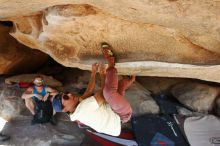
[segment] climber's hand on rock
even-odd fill
[[[105,75],[106,73],[105,65],[101,63],[99,63],[99,74],[101,75]]]
[[[92,66],[92,72],[95,72],[96,73],[98,69],[98,63],[94,63]]]

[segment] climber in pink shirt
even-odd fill
[[[135,81],[135,75],[128,79],[123,79],[118,82],[118,77],[117,70],[115,67],[115,58],[110,45],[106,43],[101,43],[102,51],[104,57],[108,63],[108,67],[105,71],[104,65],[100,64],[93,64],[92,69],[91,77],[89,83],[85,92],[82,96],[77,96],[73,94],[63,94],[62,99],[53,99],[57,103],[54,107],[55,111],[60,112],[71,112],[70,117],[72,121],[78,121],[92,128],[98,132],[116,136],[120,135],[121,129],[121,123],[125,123],[129,121],[131,117],[132,113],[132,109],[128,101],[124,98],[126,89]],[[101,89],[97,91],[94,95],[92,95],[95,86],[96,76],[96,72],[99,70],[101,81]]]

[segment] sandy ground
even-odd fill
[[[54,126],[49,123],[45,124],[39,124],[31,125],[31,116],[27,116],[25,117],[21,117],[7,123],[6,124],[3,129],[3,133],[4,133],[11,136],[11,139],[5,142],[1,142],[0,145],[15,146],[61,146],[59,145],[66,146],[79,146],[84,136],[83,130],[79,129],[76,123],[69,121],[65,121],[68,119],[58,117],[60,118],[57,120],[57,124],[58,125]],[[61,115],[65,117],[67,116]]]

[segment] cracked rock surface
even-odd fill
[[[135,1],[129,0],[123,0],[119,1],[113,0],[105,0],[101,1],[97,0],[90,1],[86,0],[79,1],[75,0],[52,0],[44,2],[35,0],[31,1],[24,0],[22,1],[12,0],[14,1],[5,1],[1,3],[0,8],[0,20],[4,21],[8,20],[13,22],[14,26],[10,34],[20,42],[30,47],[43,51],[64,66],[73,67],[77,67],[88,71],[92,62],[103,61],[100,48],[100,43],[105,41],[111,44],[117,57],[117,65],[120,74],[134,74],[144,76],[179,77],[200,79],[209,81],[220,82],[218,74],[220,70],[220,54],[220,20],[220,5],[218,1],[200,0],[185,1],[167,0],[139,0]]]

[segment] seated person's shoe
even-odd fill
[[[5,141],[10,139],[10,136],[5,135],[1,133],[0,134],[0,141]]]
[[[50,123],[55,126],[56,124],[57,126],[57,122],[54,116],[52,116],[50,120]]]
[[[37,124],[37,122],[34,114],[32,121],[31,119],[31,125],[33,125]]]

